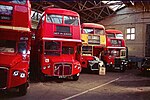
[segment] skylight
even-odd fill
[[[115,11],[124,7],[126,5],[122,3],[124,2],[120,1],[102,1],[103,3],[107,5],[108,3],[110,10],[111,8],[114,12]]]
[[[41,18],[42,14],[36,11],[32,10],[31,12],[31,16],[33,20],[34,19],[39,20]],[[37,19],[37,18],[38,18],[39,19]]]

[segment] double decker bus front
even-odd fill
[[[117,30],[106,30],[107,38],[107,49],[106,47],[105,52],[103,58],[106,65],[106,66],[110,66],[106,68],[111,69],[113,69],[123,71],[125,71],[126,63],[127,65],[126,60],[126,53],[125,40],[123,39],[123,35],[121,31]]]
[[[79,15],[75,12],[69,10],[56,8],[47,8],[45,11],[45,12],[42,17],[38,27],[38,34],[37,36],[40,40],[42,47],[39,48],[43,51],[40,54],[40,60],[41,64],[40,65],[42,70],[40,71],[45,75],[52,76],[65,77],[69,76],[73,76],[74,79],[78,79],[80,71],[81,71],[81,66],[79,62],[80,50],[79,52],[81,46],[80,33],[80,24]]]
[[[99,58],[100,53],[102,50],[102,48],[106,46],[106,40],[105,29],[103,25],[92,23],[83,23],[82,26],[82,32],[81,36],[82,42],[82,58],[81,63],[83,68],[88,68],[89,65],[90,67],[90,69],[93,70],[98,70],[99,67],[98,64],[98,61],[93,61],[96,62],[97,62],[97,63],[94,63],[94,64],[90,61],[98,59],[96,58],[96,59],[93,57],[98,57]],[[93,66],[90,66],[91,65]]]
[[[41,61],[42,72],[47,75],[52,76],[62,76],[62,77],[75,75],[80,73],[79,72],[81,71],[81,67],[79,62],[76,58],[77,54],[74,52],[77,52],[77,48],[76,44],[73,43],[73,42],[63,41],[58,41],[44,40],[43,43],[43,52],[41,56],[41,59],[42,63]]]

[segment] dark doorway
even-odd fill
[[[150,24],[147,24],[146,29],[146,38],[145,51],[145,57],[150,57]]]

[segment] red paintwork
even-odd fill
[[[77,48],[80,44],[81,46],[80,32],[81,28],[80,25],[79,14],[73,11],[68,10],[64,9],[56,8],[49,8],[45,9],[43,16],[46,16],[46,14],[55,14],[64,16],[65,15],[77,17],[79,21],[79,25],[77,26],[66,24],[64,24],[64,20],[62,24],[50,23],[46,22],[46,18],[42,23],[42,20],[40,20],[40,24],[39,25],[38,30],[36,33],[36,39],[34,45],[34,49],[39,58],[36,60],[40,61],[34,64],[37,65],[38,65],[42,73],[49,76],[59,76],[59,75],[55,75],[54,72],[55,67],[54,64],[57,63],[71,63],[72,65],[72,71],[70,75],[60,75],[61,76],[71,76],[80,73],[81,69],[81,66],[79,69],[75,68],[76,65],[80,65],[79,60],[77,56]],[[63,45],[64,46],[69,46],[74,48],[74,53],[72,54],[64,54],[60,53],[60,55],[56,56],[48,55],[44,54],[45,47],[44,45],[46,41],[49,42],[49,41],[53,41],[60,42],[60,47],[61,49]],[[62,36],[54,34],[55,31],[56,33],[56,26],[66,26],[70,28],[70,33],[72,33],[72,36]],[[48,67],[46,66],[50,65],[52,67],[44,69],[43,68],[44,66]],[[49,59],[49,62],[46,62],[45,59]],[[42,45],[43,45],[42,48],[39,46]],[[42,51],[38,51],[38,49],[42,49],[40,50]],[[60,52],[62,52],[62,51],[60,48]],[[36,57],[32,60],[36,59]],[[34,68],[37,69],[37,68],[38,67]]]
[[[0,63],[0,65],[3,66],[7,66],[8,70],[9,68],[9,72],[8,77],[9,75],[7,86],[8,89],[14,87],[18,86],[27,82],[27,77],[23,78],[15,77],[12,75],[13,72],[17,70],[21,72],[23,72],[27,75],[26,76],[28,75],[28,66],[29,68],[28,62],[22,62],[23,60],[22,61],[22,56],[20,54],[14,53],[16,54],[12,53],[0,53],[0,60],[1,58]]]
[[[89,60],[93,60],[93,56],[83,56],[83,54],[80,62],[82,67],[84,68],[88,68],[88,62]]]
[[[4,66],[8,66],[8,68],[14,67],[16,64],[22,61],[22,59],[21,55],[14,53],[0,53],[0,57],[1,61],[0,59],[0,65]]]
[[[103,59],[103,60],[109,64],[111,63],[114,64],[114,62],[115,56],[111,56],[108,54],[104,56]],[[108,49],[103,49],[106,50]]]
[[[120,53],[120,49],[121,50],[125,50],[126,44],[125,45],[125,40],[124,39],[120,39],[116,38],[116,35],[117,34],[124,34],[120,31],[118,30],[108,29],[110,30],[106,30],[106,35],[110,34],[114,34],[115,36],[114,38],[112,38],[106,37],[106,48],[104,48],[104,52],[110,51],[114,50],[119,51],[119,53]],[[120,58],[120,55],[120,54],[119,55],[119,56],[113,56],[109,54],[105,54],[104,56],[103,54],[103,59],[105,63],[112,64],[114,64],[115,58]],[[111,44],[111,40],[120,40],[121,41],[121,45],[113,45]]]
[[[106,38],[107,40],[106,44],[108,48],[108,46],[111,47],[115,47],[113,48],[120,47],[125,47],[125,40],[123,39],[109,38]],[[117,45],[113,46],[111,43],[111,41],[112,39],[115,40],[119,40],[123,43],[121,45]]]
[[[54,24],[48,23],[44,23],[46,24],[43,24],[44,29],[43,27],[42,32],[45,34],[41,34],[42,36],[40,37],[51,38],[59,38],[59,36],[53,34],[49,34],[55,32],[56,30],[56,25]],[[76,27],[70,26],[71,29],[70,31],[74,34],[71,34],[74,36],[70,37],[65,37],[65,36],[62,38],[67,38],[76,39],[80,40],[80,35],[79,34],[80,28],[75,26]],[[60,25],[63,26],[68,26],[70,25]],[[51,26],[52,30],[49,29]]]
[[[73,56],[74,55],[67,55],[55,56],[57,57],[53,56],[54,57],[50,56],[45,56],[46,57],[44,58],[50,59],[50,63],[46,63],[45,64],[45,60],[46,59],[42,58],[44,55],[43,54],[41,58],[42,63],[41,61],[41,66],[48,66],[50,64],[51,66],[54,66],[54,63],[62,63],[63,62],[72,63],[72,67],[73,65],[72,69],[73,68],[75,64],[81,64],[76,60],[75,59]],[[52,67],[50,69],[42,70],[43,73],[48,75],[53,76],[54,72],[54,68]],[[74,68],[72,72],[72,75],[78,74],[79,73],[81,69],[79,70],[78,70]]]
[[[3,67],[8,69],[7,79],[7,83],[6,87],[0,89],[8,89],[17,87],[24,84],[28,82],[27,77],[28,79],[28,73],[30,57],[30,53],[31,35],[30,29],[31,27],[31,5],[29,1],[30,0],[26,0],[28,1],[24,4],[19,4],[8,2],[0,1],[0,5],[12,6],[13,7],[12,18],[11,20],[0,20],[0,40],[12,40],[16,41],[16,45],[15,52],[13,53],[4,52],[0,52],[0,67]],[[28,51],[25,54],[19,53],[17,47],[18,49],[18,44],[21,40],[19,39],[22,37],[26,37],[29,39],[24,41],[27,43],[26,51]],[[20,76],[13,76],[13,72],[15,71],[19,71],[19,73],[25,73],[25,78],[21,78]]]
[[[109,46],[113,47],[114,46],[112,46],[110,41],[112,40],[110,39],[116,40],[120,40],[122,42],[121,46],[116,46],[119,47],[125,47],[126,46],[125,41],[124,39],[118,39],[115,37],[116,38],[111,38],[107,37],[106,40],[107,40],[106,43],[107,48]],[[110,34],[114,34],[116,37],[116,34],[124,34],[119,30],[112,30],[108,29],[110,30],[106,30],[106,35],[112,33]],[[114,48],[115,48],[116,47],[114,47]]]
[[[122,42],[121,46],[118,47],[126,47],[125,40],[123,39],[118,39],[115,37],[116,38],[111,38],[107,37],[106,40],[106,46],[109,47],[107,46],[112,46],[110,42],[111,39],[117,40],[121,40]],[[106,30],[106,35],[110,33],[115,35],[116,37],[116,34],[123,34],[121,31],[117,30]]]
[[[106,29],[106,34],[110,33],[119,34],[123,34],[120,30],[108,29],[107,31]]]
[[[63,23],[64,24],[59,25],[61,24],[57,24],[47,23],[45,19],[43,24],[39,26],[39,31],[42,33],[37,37],[54,38],[62,38],[60,37],[56,35],[52,34],[53,33],[56,31],[56,25],[65,26],[69,26],[71,30],[70,30],[72,34],[72,37],[66,37],[64,36],[63,38],[67,38],[80,40],[80,24],[79,25],[79,26],[68,25]],[[47,13],[50,14],[52,14],[65,15],[78,17],[79,20],[79,14],[73,11],[68,10],[64,9],[56,8],[47,8],[44,13],[44,15],[45,17]],[[79,22],[80,23],[80,19]]]
[[[0,20],[0,25],[10,26],[21,27],[27,28],[31,28],[31,5],[29,1],[30,0],[27,0],[26,4],[16,4],[9,2],[0,1],[0,4],[3,5],[12,6],[13,8],[13,13],[12,11],[13,16],[12,14],[12,20],[8,21],[6,20]]]

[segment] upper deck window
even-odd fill
[[[94,30],[91,28],[83,28],[83,33],[88,34],[94,34]]]
[[[11,20],[12,19],[13,7],[12,6],[2,5],[0,3],[0,20]]]
[[[109,38],[115,38],[115,34],[111,33],[108,33],[107,36]]]
[[[16,41],[12,40],[0,40],[0,52],[6,52],[15,53],[16,47]]]
[[[64,16],[64,23],[67,24],[77,26],[79,25],[78,17],[66,16]]]
[[[56,15],[48,14],[46,17],[46,21],[51,23],[62,24],[62,18],[64,18],[60,15]]]
[[[123,34],[116,34],[116,38],[119,39],[123,39]]]
[[[19,4],[25,4],[26,2],[26,0],[4,0],[5,2],[9,2]]]
[[[95,34],[98,34],[103,35],[104,34],[104,30],[102,29],[95,29]]]

